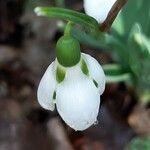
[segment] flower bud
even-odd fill
[[[80,49],[80,45],[78,41],[79,40],[77,40],[71,36],[65,36],[61,37],[58,41],[56,45],[56,56],[58,61],[62,66],[67,67],[71,67],[77,64],[80,60],[81,54]]]

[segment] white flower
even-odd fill
[[[99,23],[103,23],[105,19],[106,19],[109,12],[116,1],[117,0],[84,0],[84,7],[86,14],[89,14],[87,15],[91,16],[96,19]]]
[[[100,100],[100,96],[103,92],[105,88],[105,76],[101,66],[100,65],[97,61],[97,60],[92,57],[89,55],[82,53],[80,62],[76,65],[72,67],[62,67],[65,71],[65,76],[63,81],[59,83],[58,82],[56,78],[56,67],[61,65],[57,62],[57,58],[54,62],[52,62],[46,71],[40,82],[38,90],[38,100],[41,106],[46,109],[53,111],[55,107],[55,104],[60,115],[65,122],[72,128],[76,130],[85,130],[97,121],[98,111],[99,113]],[[88,71],[87,75],[82,69],[83,61],[87,67]]]

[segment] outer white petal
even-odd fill
[[[106,78],[103,70],[101,66],[96,59],[91,56],[87,54],[82,53],[82,57],[86,63],[88,67],[90,76],[92,78],[98,83],[98,87],[100,94],[101,95],[104,91],[106,82]]]
[[[117,0],[84,0],[84,8],[87,15],[88,13],[88,15],[93,17],[94,18],[100,23],[104,22],[104,21],[106,18],[113,5],[116,1]]]
[[[39,104],[44,108],[52,111],[54,110],[55,106],[53,98],[53,94],[55,90],[56,82],[54,74],[55,70],[55,62],[52,62],[47,69],[42,78],[39,85],[37,95]]]
[[[72,69],[67,69],[67,71],[65,79],[62,83],[58,85],[57,89],[56,102],[57,109],[60,115],[67,124],[72,128],[76,130],[84,130],[91,126],[97,119],[98,112],[99,110],[100,100],[100,96],[97,89],[94,84],[92,80],[82,73],[80,68],[79,66],[77,67],[72,67]]]

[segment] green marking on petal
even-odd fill
[[[81,69],[84,74],[88,76],[89,75],[89,71],[86,63],[83,58],[81,61]]]
[[[98,84],[93,78],[93,82],[98,89]]]
[[[56,99],[56,91],[54,91],[53,94],[53,99]]]
[[[62,82],[64,80],[66,72],[64,68],[63,68],[59,65],[58,64],[56,71],[56,79],[58,83]]]

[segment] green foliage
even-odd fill
[[[112,57],[115,62],[120,64],[120,67],[123,72],[117,71],[116,73],[116,68],[112,65],[104,66],[105,73],[107,76],[107,82],[115,82],[124,81],[128,82],[130,77],[131,83],[137,94],[141,102],[144,103],[150,102],[150,1],[142,0],[129,0],[126,6],[118,16],[115,21],[112,27],[110,34],[104,33],[98,33],[98,38],[96,39],[82,32],[74,31],[74,35],[84,44],[89,45],[93,47],[102,49],[108,52]]]
[[[127,150],[149,150],[150,148],[150,136],[146,138],[137,138],[133,139],[126,149]]]
[[[117,34],[121,36],[119,37],[122,37],[122,39],[127,39],[128,36],[131,28],[135,22],[136,22],[142,26],[143,33],[147,36],[149,37],[150,35],[150,1],[148,0],[128,0],[128,2],[125,6],[125,7],[119,15],[115,21],[113,25],[113,29],[116,30]]]
[[[117,61],[130,70],[130,73],[132,73],[132,79],[134,84],[133,85],[136,91],[136,92],[140,99],[142,103],[149,102],[150,100],[150,88],[150,1],[138,0],[140,1],[134,0],[129,0],[127,4],[123,10],[119,15],[115,21],[112,28],[112,32],[110,36],[106,39],[110,42],[106,42],[104,43],[109,44],[109,49],[114,49],[112,50],[116,52],[111,56],[116,55],[119,57],[113,59]]]

